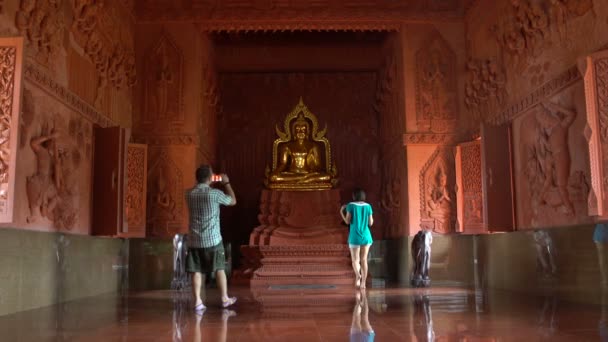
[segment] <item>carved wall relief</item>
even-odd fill
[[[587,197],[589,190],[588,160],[583,152],[586,148],[582,130],[584,123],[584,115],[578,115],[578,111],[585,110],[580,102],[582,95],[581,82],[557,99],[548,99],[530,110],[517,122],[514,140],[518,142],[516,149],[516,177],[518,198],[518,223],[523,228],[579,223],[587,220]]]
[[[508,95],[505,88],[506,82],[506,78],[505,71],[498,65],[496,61],[491,59],[481,60],[470,59],[467,64],[466,70],[467,70],[465,90],[465,103],[470,113],[477,119],[487,120],[485,116],[498,110],[506,101]]]
[[[0,46],[0,148],[0,222],[12,222],[13,218],[15,174],[15,167],[16,161],[19,114],[23,60],[23,41],[20,39],[0,39]]]
[[[456,208],[455,183],[455,167],[454,154],[452,148],[447,146],[440,146],[432,155],[422,169],[420,175],[420,184],[421,226],[443,234],[455,231]]]
[[[458,103],[457,98],[457,82],[455,70],[456,60],[455,53],[436,30],[432,36],[416,54],[416,89],[417,125],[419,131],[428,131],[438,133],[445,133],[453,130],[456,124]]]
[[[146,190],[147,186],[146,182],[147,170],[147,149],[146,145],[133,144],[129,144],[127,154],[127,181],[126,198],[125,203],[127,220],[130,232],[134,229],[145,231],[146,217]]]
[[[523,72],[553,41],[557,41],[569,48],[572,42],[569,31],[569,22],[574,18],[584,15],[593,10],[593,0],[542,0],[538,1],[522,0],[513,0],[502,22],[493,26],[490,30],[495,36],[499,48],[502,52],[502,58],[511,71],[518,72]]]
[[[26,38],[27,46],[38,62],[45,65],[49,65],[49,63],[57,52],[63,47],[63,35],[65,28],[64,19],[60,11],[62,4],[61,0],[56,1],[52,0],[21,0],[19,9],[16,14],[15,24],[20,33]]]
[[[44,218],[54,223],[55,228],[62,230],[72,230],[78,222],[79,210],[79,183],[80,179],[79,172],[82,162],[82,154],[77,143],[71,138],[68,126],[61,119],[57,113],[50,115],[41,115],[46,118],[41,120],[38,129],[29,140],[30,147],[35,156],[36,166],[35,171],[26,178],[26,190],[30,211],[26,221],[32,223]]]
[[[183,121],[182,98],[183,57],[181,51],[168,35],[165,31],[159,40],[151,50],[146,64],[146,72],[144,104],[144,123],[160,122],[164,125],[169,124],[181,123]]]
[[[75,42],[81,46],[94,65],[97,72],[96,91],[94,102],[95,107],[111,111],[107,102],[108,90],[106,86],[110,86],[118,90],[129,87],[133,87],[136,82],[135,60],[131,42],[127,38],[125,43],[120,40],[128,33],[119,32],[120,23],[114,22],[118,15],[112,3],[107,3],[102,0],[76,0],[71,2],[74,18],[71,28],[71,32]]]
[[[182,221],[182,212],[184,193],[182,173],[166,151],[162,151],[148,170],[147,179],[148,184],[147,189],[147,236],[168,237],[180,232]]]

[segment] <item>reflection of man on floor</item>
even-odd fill
[[[361,291],[356,293],[356,302],[354,307],[350,333],[350,341],[373,342],[375,337],[375,333],[369,322],[369,307],[365,290],[363,288]]]
[[[570,172],[570,165],[571,161],[568,146],[568,131],[576,117],[576,113],[570,110],[553,103],[546,101],[542,103],[542,107],[537,116],[543,134],[546,138],[546,147],[548,151],[547,161],[549,165],[544,165],[545,175],[545,179],[541,193],[541,201],[547,202],[546,198],[549,191],[554,184],[557,188],[562,204],[566,211],[567,215],[574,215],[574,208],[570,200],[568,189],[568,183]]]
[[[554,276],[557,270],[555,262],[555,254],[553,241],[551,237],[547,231],[543,230],[534,230],[533,236],[537,253],[537,259],[542,269],[543,275],[549,277]]]

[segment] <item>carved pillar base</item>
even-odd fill
[[[349,285],[354,284],[354,274],[352,270],[348,245],[326,245],[276,246],[260,246],[261,262],[261,267],[254,271],[251,281],[251,287],[271,287],[275,285]]]
[[[234,281],[241,283],[250,283],[252,287],[282,284],[320,284],[349,285],[354,283],[354,275],[352,270],[347,242],[348,227],[340,224],[339,210],[340,206],[339,190],[298,191],[263,190],[261,197],[260,214],[258,215],[261,225],[255,228],[250,236],[249,246],[242,246],[243,266],[235,275]]]

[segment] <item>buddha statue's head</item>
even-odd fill
[[[300,141],[309,139],[308,138],[309,126],[310,126],[307,120],[301,115],[294,121],[294,122],[292,126],[292,135],[294,139]]]

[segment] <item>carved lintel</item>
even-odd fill
[[[454,144],[457,140],[457,134],[447,134],[425,133],[407,133],[403,135],[403,144],[406,145],[429,145],[427,144],[435,145],[439,144],[444,145]]]
[[[133,141],[139,143],[149,145],[158,145],[162,146],[175,145],[186,145],[199,146],[200,138],[198,135],[174,135],[152,136],[147,136],[133,135]]]
[[[608,51],[604,51],[585,57],[584,80],[586,100],[587,121],[585,131],[585,135],[588,141],[591,173],[591,187],[588,198],[589,215],[596,215],[600,217],[608,217],[608,201],[607,197],[608,177]]]
[[[494,125],[499,125],[511,121],[531,108],[537,105],[543,100],[552,96],[581,79],[581,75],[578,70],[577,66],[573,66],[553,79],[548,81],[526,96],[518,101],[514,102],[503,111],[495,113],[488,118],[488,122]]]
[[[24,75],[26,80],[35,85],[68,107],[81,114],[90,121],[102,127],[108,127],[116,125],[111,119],[99,112],[91,105],[59,83],[33,63],[25,62]]]

